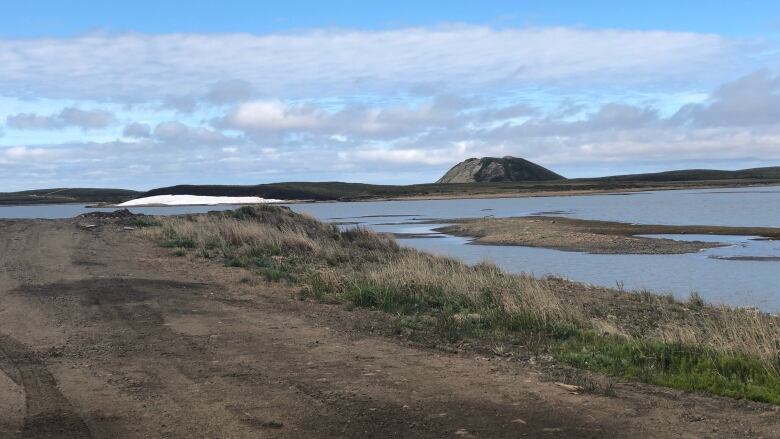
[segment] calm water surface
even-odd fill
[[[311,214],[325,221],[362,225],[384,232],[422,235],[422,238],[399,239],[399,243],[423,250],[453,256],[471,264],[489,259],[509,272],[526,272],[538,275],[555,275],[604,286],[615,286],[618,282],[631,289],[648,289],[662,293],[670,292],[681,299],[696,290],[709,301],[737,306],[756,306],[771,312],[780,312],[780,241],[756,240],[750,237],[714,236],[689,236],[672,238],[725,242],[728,246],[685,255],[601,255],[524,247],[469,245],[469,239],[436,234],[432,229],[446,224],[446,219],[494,216],[551,215],[647,224],[748,226],[780,227],[780,187],[645,192],[630,194],[565,197],[327,203],[290,204],[294,210]],[[68,218],[92,210],[81,205],[49,205],[45,206],[0,206],[0,218]],[[132,212],[156,215],[191,213],[231,209],[237,206],[178,206],[171,207],[131,208]],[[728,260],[734,257],[757,257],[763,260]],[[431,219],[442,220],[440,224],[418,224]]]
[[[294,210],[311,214],[326,221],[361,224],[383,232],[424,235],[423,238],[399,239],[400,243],[426,251],[454,256],[468,263],[490,260],[509,272],[526,272],[541,276],[555,275],[599,285],[614,287],[620,282],[628,289],[647,289],[662,293],[669,292],[682,299],[695,290],[711,302],[740,306],[757,306],[769,312],[780,312],[780,261],[770,259],[780,257],[780,241],[755,240],[751,237],[735,236],[666,236],[670,238],[724,242],[728,246],[685,255],[600,255],[525,247],[469,245],[470,239],[437,234],[431,230],[445,224],[447,218],[481,217],[492,216],[551,215],[646,224],[747,226],[780,227],[780,187],[645,192],[631,194],[563,197],[338,203],[320,203],[292,205]],[[760,261],[722,259],[746,256],[760,257]],[[430,219],[444,219],[441,224],[414,224]]]

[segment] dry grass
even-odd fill
[[[257,208],[245,208],[232,213],[159,218],[160,227],[145,228],[140,232],[168,246],[195,248],[207,257],[242,258],[262,256],[282,258],[293,256],[305,258],[312,281],[321,293],[342,297],[356,288],[371,287],[397,291],[422,300],[438,295],[452,303],[487,304],[505,314],[527,316],[540,321],[563,322],[601,333],[626,335],[620,321],[592,318],[576,301],[562,300],[569,292],[556,291],[556,284],[526,275],[510,275],[488,262],[470,266],[454,259],[401,248],[389,237],[360,227],[341,232],[310,217],[275,207],[265,206]],[[743,353],[763,359],[774,366],[780,349],[780,325],[777,318],[755,312],[722,308],[708,308],[708,312],[695,319],[671,317],[652,336],[660,341],[691,344],[729,353]],[[649,306],[659,307],[676,303],[669,298],[645,293]],[[699,309],[703,304],[699,299],[684,306]],[[630,297],[637,294],[629,292],[620,293]]]
[[[162,219],[162,228],[146,228],[143,232],[154,239],[190,241],[195,247],[207,250],[216,249],[265,247],[283,250],[316,252],[320,250],[320,246],[310,235],[310,228],[294,222],[281,222],[274,224],[258,221],[243,221],[239,218],[229,216],[204,215],[200,216],[176,217]]]
[[[776,317],[748,311],[709,307],[698,299],[685,304],[666,297],[612,290],[595,302],[621,305],[623,314],[596,313],[580,296],[596,293],[590,288],[570,282],[565,289],[560,281],[508,274],[488,262],[470,266],[451,258],[432,255],[400,247],[390,237],[359,228],[344,231],[282,208],[266,206],[216,214],[159,218],[160,225],[140,231],[165,246],[196,252],[208,258],[222,258],[226,264],[248,268],[272,280],[287,280],[302,285],[304,296],[378,309],[396,314],[408,327],[432,329],[450,339],[472,337],[506,340],[507,334],[522,334],[525,340],[544,333],[545,344],[565,361],[579,366],[681,388],[709,390],[721,394],[780,402],[780,326]],[[660,322],[650,331],[625,330],[638,320],[648,319]]]
[[[720,308],[711,313],[707,318],[692,322],[678,321],[664,327],[659,331],[659,338],[664,341],[674,343],[698,346],[729,354],[742,354],[759,359],[776,373],[780,374],[780,323],[777,318],[750,310],[735,310],[727,308]]]
[[[401,291],[426,291],[441,289],[444,294],[456,300],[474,303],[488,301],[500,307],[502,311],[508,314],[524,314],[543,321],[579,322],[581,318],[577,310],[567,307],[554,292],[542,281],[526,275],[508,275],[492,264],[484,263],[472,267],[450,258],[415,252],[405,252],[403,256],[389,264],[385,264],[365,275],[365,280]]]

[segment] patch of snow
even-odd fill
[[[131,200],[117,205],[119,207],[157,206],[161,205],[168,206],[203,205],[243,204],[254,204],[277,203],[283,202],[283,200],[273,199],[266,199],[259,197],[239,197],[217,196],[176,195],[159,195]]]

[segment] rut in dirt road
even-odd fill
[[[24,438],[70,438],[79,439],[92,437],[86,424],[75,412],[72,406],[59,390],[55,379],[42,362],[38,359],[36,354],[23,344],[4,334],[0,334],[0,368],[15,382],[23,388],[26,395],[26,413],[23,426],[17,437]]]

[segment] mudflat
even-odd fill
[[[534,365],[487,353],[416,344],[391,333],[381,313],[296,299],[294,287],[278,283],[246,282],[246,270],[195,257],[176,257],[133,231],[111,223],[89,229],[79,228],[79,220],[45,221],[0,221],[0,437],[237,437],[776,437],[780,428],[780,411],[769,405],[687,393],[630,382],[618,382],[614,397],[582,393],[546,380],[543,372]]]
[[[770,239],[780,239],[780,228],[746,227],[649,225],[546,216],[528,216],[524,217],[441,220],[434,222],[451,222],[455,224],[435,229],[440,232],[460,236],[475,237],[473,244],[492,245],[513,245],[602,254],[676,254],[697,252],[703,249],[722,246],[718,243],[695,241],[682,241],[669,239],[645,237],[637,235],[727,235],[754,236]]]

